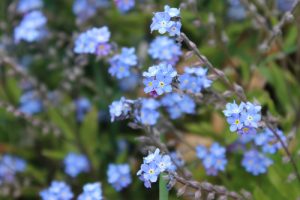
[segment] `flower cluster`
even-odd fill
[[[24,113],[28,115],[32,115],[41,112],[42,108],[42,103],[41,101],[33,91],[28,91],[24,93],[23,93],[21,97],[20,96],[20,101],[19,110]]]
[[[164,36],[158,36],[152,41],[148,50],[148,52],[153,59],[156,59],[160,61],[169,63],[170,64],[177,64],[175,63],[179,60],[179,56],[183,55],[182,54],[182,52],[180,48],[180,45],[178,44],[172,39],[168,37]]]
[[[160,115],[161,114],[157,111],[158,107],[159,109],[160,103],[154,99],[142,99],[141,102],[141,106],[140,110],[136,110],[135,112],[137,113],[136,116],[137,120],[143,124],[144,125],[155,125]]]
[[[0,187],[2,183],[11,183],[15,178],[15,176],[17,173],[25,171],[26,167],[26,162],[22,159],[18,157],[7,154],[4,154],[0,159]]]
[[[277,152],[277,150],[278,150],[282,148],[282,145],[278,139],[268,127],[261,132],[254,136],[254,143],[262,148],[262,152],[264,153],[268,153],[273,154]],[[281,130],[277,129],[276,132],[283,142],[287,145],[287,139]]]
[[[100,28],[92,28],[80,34],[76,39],[75,43],[74,52],[80,54],[95,54],[100,56],[104,56],[109,54],[111,49],[110,44],[108,43],[110,38],[110,34],[111,34],[108,28],[109,27],[104,26]]]
[[[135,0],[114,0],[116,6],[121,13],[125,13],[132,9],[133,8],[135,4]]]
[[[124,47],[121,49],[121,53],[119,54],[114,55],[109,61],[111,66],[110,65],[109,72],[110,74],[118,79],[121,79],[130,76],[131,72],[132,71],[130,71],[133,66],[137,65],[137,57],[135,54],[135,48],[128,48]]]
[[[150,66],[147,72],[143,72],[143,76],[146,78],[143,81],[143,82],[145,86],[144,91],[146,93],[151,93],[152,96],[161,95],[164,93],[168,93],[172,91],[172,86],[171,86],[173,78],[177,75],[177,72],[173,69],[172,65],[164,63],[160,63],[159,65]]]
[[[108,6],[109,6],[109,0],[75,0],[73,4],[73,13],[76,15],[77,19],[78,22],[81,23],[92,17],[96,14],[98,8],[104,8]]]
[[[108,168],[107,174],[108,178],[108,182],[116,189],[114,190],[120,191],[124,188],[125,188],[132,182],[130,172],[130,168],[128,164],[110,164]]]
[[[259,132],[250,133],[241,135],[238,139],[233,145],[241,147],[242,150],[245,151],[243,156],[242,165],[246,170],[248,172],[254,175],[262,174],[267,172],[267,168],[274,162],[266,155],[269,154],[273,154],[283,147],[280,142],[270,129],[266,128]],[[276,133],[287,146],[287,139],[281,130],[277,129]],[[247,144],[250,144],[250,149],[247,150]]]
[[[75,177],[82,172],[88,172],[90,167],[89,164],[89,162],[86,156],[81,154],[71,153],[69,153],[64,159],[65,171],[68,175],[74,178]]]
[[[159,149],[156,149],[154,153],[150,153],[147,157],[144,157],[143,164],[142,164],[140,169],[137,173],[137,174],[142,181],[143,181],[146,188],[151,188],[151,183],[157,182],[159,174],[168,171],[172,169],[173,169],[171,159],[169,155],[161,155]]]
[[[237,20],[243,20],[246,16],[246,12],[245,7],[241,4],[240,0],[228,0],[229,6],[228,12],[228,16],[230,19]]]
[[[20,0],[18,3],[17,8],[17,12],[23,14],[33,10],[38,9],[42,7],[43,7],[43,1],[41,0]]]
[[[227,103],[226,108],[227,109],[223,111],[224,114],[227,118],[227,122],[229,123],[231,132],[236,132],[236,131],[241,134],[251,133],[255,133],[259,123],[261,119],[261,106],[253,104],[249,102],[244,103],[243,101],[240,105],[239,105],[235,103],[235,101],[232,103]]]
[[[26,14],[20,23],[14,30],[14,39],[16,43],[18,43],[22,40],[29,42],[39,41],[41,39],[45,36],[47,32],[45,27],[47,20],[43,13],[39,11],[33,11],[31,12]]]
[[[49,188],[46,189],[41,191],[40,194],[41,199],[44,200],[54,199],[61,200],[69,200],[73,199],[74,195],[71,190],[70,186],[65,183],[66,182],[58,181],[52,181],[52,182]]]
[[[262,153],[254,149],[253,149],[246,152],[245,153],[242,161],[242,165],[246,170],[248,172],[256,176],[257,175],[261,174],[266,173],[267,169],[273,162],[272,160]]]
[[[208,150],[205,146],[199,145],[196,148],[197,157],[202,160],[202,162],[206,170],[206,173],[209,175],[216,176],[218,173],[218,171],[224,171],[227,164],[226,153],[226,149],[217,143],[213,143],[209,149]]]
[[[198,93],[202,91],[202,90],[211,86],[212,82],[207,76],[207,69],[205,69],[201,67],[186,67],[184,70],[185,73],[179,76],[178,81],[179,79],[179,87],[181,90],[185,90],[190,92],[193,93]]]
[[[78,196],[78,200],[85,200],[89,199],[94,200],[101,200],[103,199],[101,185],[101,184],[97,182],[95,183],[91,183],[85,184],[83,188],[83,192]]]
[[[115,119],[119,120],[126,119],[128,116],[132,108],[131,109],[131,104],[134,102],[131,100],[129,100],[124,97],[121,98],[121,99],[117,101],[113,101],[111,105],[109,106],[109,110],[111,118],[111,122],[115,121]]]
[[[75,103],[76,115],[76,119],[78,122],[82,122],[86,113],[90,110],[91,105],[90,101],[86,98],[85,97],[81,97],[77,99],[76,99],[74,103]]]
[[[158,12],[154,13],[154,17],[152,19],[152,24],[150,25],[151,31],[157,30],[160,34],[164,34],[164,33],[168,32],[170,36],[180,35],[180,30],[182,25],[180,21],[180,9],[174,8],[170,8],[167,4],[164,8],[164,12]]]
[[[186,113],[191,114],[195,112],[195,109],[196,105],[194,101],[189,95],[183,94],[181,95],[177,93],[169,93],[171,94],[166,94],[161,100],[162,105],[165,106],[169,114],[172,119],[176,119],[182,116],[183,113]]]

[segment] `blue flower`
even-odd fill
[[[159,102],[153,99],[142,99],[141,102],[141,108],[139,112],[136,116],[137,120],[141,122],[144,125],[155,125],[160,115],[160,114],[157,110],[160,105]],[[138,112],[137,110],[136,112]]]
[[[184,166],[185,162],[182,158],[181,155],[176,152],[171,152],[170,155],[172,163],[173,163],[169,168],[170,171],[176,171],[177,169],[177,167],[181,167]]]
[[[78,196],[78,200],[103,200],[101,185],[101,184],[97,182],[95,183],[89,183],[85,184],[83,188],[83,192]]]
[[[227,103],[226,106],[226,110],[223,111],[224,115],[227,117],[229,117],[235,114],[239,114],[243,111],[244,107],[244,103],[239,104],[241,105],[236,104],[235,100],[233,103]]]
[[[277,152],[277,150],[281,149],[282,148],[282,144],[280,142],[277,138],[269,128],[267,128],[262,131],[256,135],[254,139],[255,144],[262,147],[262,152],[264,153],[268,153],[273,154]],[[276,132],[284,143],[287,144],[287,139],[281,130],[277,129]]]
[[[180,16],[180,9],[172,8],[170,8],[167,4],[164,8],[164,12],[158,12],[154,13],[154,17],[152,19],[152,23],[150,26],[151,31],[152,33],[155,29],[156,30],[161,34],[163,34],[167,32],[171,35],[170,36],[180,35],[181,23],[182,22],[178,21]]]
[[[144,89],[145,93],[155,92],[156,94],[160,95],[164,93],[168,93],[172,91],[172,89],[171,84],[173,79],[177,74],[177,73],[170,64],[161,63],[158,65],[150,66],[147,72],[143,72],[143,75],[145,78],[143,82],[146,87]]]
[[[175,63],[179,60],[179,56],[183,55],[182,54],[182,52],[180,48],[180,45],[176,43],[175,42],[174,40],[165,36],[157,36],[151,43],[148,52],[153,59],[157,59],[160,61],[164,61],[170,64],[177,64]]]
[[[3,183],[11,183],[14,181],[16,173],[24,172],[26,168],[26,163],[23,159],[16,156],[13,156],[8,154],[4,154],[0,159],[0,186],[2,182]]]
[[[267,168],[274,162],[269,158],[267,157],[263,154],[254,149],[245,152],[242,162],[242,166],[246,169],[246,171],[256,176],[267,172]]]
[[[230,127],[230,131],[233,132],[237,131],[243,128],[243,123],[242,119],[240,115],[236,114],[237,115],[232,115],[232,116],[227,118],[227,122],[229,123]]]
[[[130,168],[128,164],[110,164],[108,168],[107,174],[108,178],[108,182],[118,191],[122,190],[124,188],[128,187],[128,185],[132,182],[130,172]]]
[[[121,13],[125,13],[132,9],[133,8],[135,4],[135,0],[114,0],[115,3],[118,9]]]
[[[180,117],[184,113],[186,113],[191,114],[195,112],[195,109],[196,105],[194,101],[190,96],[183,94],[184,95],[180,95],[177,93],[169,93],[171,94],[166,94],[161,100],[162,105],[166,107],[169,114],[172,119],[176,119]]]
[[[24,113],[28,115],[33,115],[38,113],[42,111],[42,104],[41,100],[37,97],[35,93],[31,91],[30,91],[23,93],[20,99],[20,103],[19,110]]]
[[[170,17],[179,17],[180,15],[180,9],[174,8],[169,7],[171,6],[165,5],[164,8],[164,12],[168,13]]]
[[[42,7],[43,7],[43,1],[41,0],[19,0],[17,7],[17,11],[20,13],[26,13],[33,10],[38,9]]]
[[[158,156],[155,160],[155,162],[160,172],[163,172],[170,168],[171,165],[172,167],[172,164],[171,159],[169,155],[165,155],[161,156]]]
[[[208,175],[216,176],[218,173],[218,171],[224,171],[227,164],[226,153],[226,149],[223,147],[218,143],[213,143],[209,149],[208,150],[205,146],[199,145],[196,148],[197,157],[202,160],[203,165],[205,168]]]
[[[276,0],[276,4],[278,9],[282,12],[284,12],[291,11],[295,2],[295,0]]]
[[[114,56],[109,60],[110,64],[109,73],[119,79],[121,79],[130,76],[131,73],[130,70],[133,66],[137,65],[137,57],[135,54],[135,48],[129,48],[123,47],[120,54],[117,54]]]
[[[132,73],[131,75],[122,79],[118,81],[120,89],[124,91],[131,91],[135,90],[138,85],[140,81],[140,76],[136,73]]]
[[[14,30],[14,39],[16,43],[18,43],[22,40],[29,42],[39,41],[40,40],[45,37],[47,33],[46,28],[46,24],[47,20],[43,13],[39,11],[33,11],[31,12],[26,14],[20,23]]]
[[[91,104],[89,100],[90,99],[88,99],[84,97],[81,97],[75,100],[76,116],[77,121],[82,122],[86,113],[90,110]]]
[[[52,181],[50,187],[40,192],[40,197],[44,200],[54,199],[61,200],[69,200],[73,198],[74,196],[70,188],[65,182],[59,181]]]
[[[171,18],[169,14],[165,12],[157,12],[153,14],[155,15],[154,16],[152,20],[152,24],[150,25],[151,31],[152,33],[154,30],[158,30],[159,33],[162,34],[166,33],[169,28],[171,27],[172,23]]]
[[[254,104],[250,102],[242,102],[239,106],[235,101],[232,103],[228,103],[226,104],[226,108],[223,112],[224,114],[227,118],[227,122],[229,123],[231,132],[236,132],[242,134],[246,133],[247,134],[251,134],[256,133],[256,127],[257,129],[261,120],[261,106]]]
[[[229,8],[227,12],[227,14],[230,19],[237,20],[243,20],[246,16],[246,12],[245,7],[241,4],[240,0],[230,0],[228,1],[229,3]]]
[[[182,26],[181,22],[177,21],[176,22],[172,22],[168,28],[168,32],[170,36],[173,36],[180,35],[181,26]]]
[[[80,24],[81,23],[92,17],[96,14],[98,8],[104,8],[108,7],[110,3],[109,0],[92,0],[94,1],[86,0],[75,0],[72,7],[74,15],[75,14],[77,18],[77,20]]]
[[[96,54],[98,49],[97,49],[100,44],[106,43],[109,41],[110,37],[110,32],[106,26],[104,26],[100,28],[92,28],[82,33],[76,38],[75,43],[74,52],[80,54],[88,53],[92,54]]]
[[[159,73],[156,77],[156,80],[154,82],[154,89],[158,95],[162,95],[164,93],[168,93],[172,91],[172,87],[171,85],[172,81],[172,77],[165,76],[163,75],[159,75]]]
[[[140,169],[137,173],[137,174],[142,181],[143,181],[146,188],[150,188],[152,183],[156,182],[158,179],[159,174],[163,172],[173,170],[174,168],[173,164],[169,155],[161,155],[159,149],[156,149],[154,153],[150,153],[147,157],[144,158],[144,161]]]
[[[109,110],[111,118],[111,122],[112,122],[116,119],[125,119],[127,118],[129,113],[131,110],[131,105],[132,101],[127,99],[123,97],[118,101],[114,101],[109,107]]]
[[[199,159],[201,159],[205,158],[205,157],[208,152],[206,147],[201,145],[198,145],[196,148],[196,154]]]
[[[120,79],[125,78],[130,76],[130,66],[122,62],[116,61],[112,62],[110,62],[111,66],[110,65],[109,72],[110,74],[118,79]]]
[[[207,69],[206,69],[199,67],[187,67],[184,69],[185,73],[179,76],[178,81],[179,79],[179,87],[181,90],[185,90],[189,91],[193,93],[198,93],[202,91],[202,90],[211,86],[212,82],[212,81],[207,78]]]
[[[79,174],[83,172],[88,172],[90,168],[89,163],[89,162],[86,156],[82,154],[73,153],[69,153],[64,159],[65,173],[74,178]]]
[[[108,43],[99,43],[96,48],[96,55],[100,57],[104,57],[110,54],[111,50],[111,45]]]

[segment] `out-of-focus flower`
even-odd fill
[[[43,7],[43,1],[41,0],[19,0],[17,7],[17,12],[21,13],[23,14],[33,10],[38,9]]]
[[[7,154],[5,154],[1,157],[0,158],[0,185],[3,183],[11,183],[14,181],[15,177],[16,174],[21,172],[25,171],[26,167],[26,161],[18,157]]]
[[[110,3],[109,0],[75,0],[73,4],[73,12],[76,16],[79,23],[81,23],[92,17],[96,14],[98,8],[104,8],[108,7]]]
[[[69,185],[68,186],[65,182],[59,181],[52,181],[52,182],[49,188],[46,189],[41,191],[40,194],[41,199],[44,200],[54,199],[57,200],[69,200],[73,199],[74,196]]]
[[[254,149],[253,149],[246,152],[245,153],[242,161],[242,165],[246,170],[248,172],[256,176],[257,175],[262,174],[267,172],[267,168],[274,162],[269,158],[267,157],[262,153],[261,153]]]
[[[90,99],[88,99],[84,97],[81,97],[75,100],[76,115],[76,119],[78,122],[82,122],[84,119],[85,114],[90,110],[91,104],[89,100]]]
[[[176,119],[182,116],[183,113],[186,113],[191,114],[195,112],[195,109],[196,105],[194,101],[190,96],[183,94],[181,95],[177,93],[169,93],[171,94],[166,94],[161,100],[162,105],[166,107],[169,114],[172,119]]]
[[[282,12],[284,12],[291,11],[295,2],[295,0],[276,0],[276,4],[278,9]]]
[[[28,91],[23,94],[20,99],[20,103],[19,110],[24,113],[28,115],[32,115],[41,112],[42,108],[42,104],[41,100],[37,97],[35,93],[31,91]]]
[[[277,150],[281,149],[282,148],[282,144],[280,142],[277,138],[269,128],[267,128],[262,131],[264,132],[257,133],[254,138],[254,141],[257,146],[261,146],[263,154],[264,153],[268,153],[273,154],[277,152]],[[287,139],[281,130],[277,129],[276,132],[284,143],[287,145]]]
[[[230,19],[237,20],[243,20],[246,16],[246,12],[245,8],[240,2],[240,0],[228,0],[229,6],[227,13],[227,14]]]
[[[201,145],[199,145],[196,147],[197,157],[202,160],[203,165],[205,168],[208,175],[216,176],[218,173],[218,171],[224,171],[227,164],[226,153],[226,149],[217,143],[213,143],[209,149],[208,149]]]
[[[100,45],[106,44],[108,43],[110,38],[110,34],[111,34],[108,28],[109,27],[104,26],[100,28],[92,28],[82,33],[76,38],[75,43],[74,52],[80,54],[97,54],[97,51],[99,55],[99,46]]]
[[[201,67],[186,67],[184,70],[185,73],[179,76],[178,81],[179,79],[179,89],[189,91],[193,93],[198,93],[202,91],[202,90],[211,86],[212,82],[212,81],[208,79],[207,74],[207,69],[205,69]]]
[[[109,73],[113,76],[119,79],[121,79],[130,76],[131,72],[131,68],[136,65],[137,65],[137,57],[135,54],[135,48],[129,48],[123,47],[120,54],[117,54],[114,56],[109,60],[110,64]]]
[[[177,169],[177,167],[183,167],[185,163],[186,162],[182,159],[181,155],[176,152],[171,152],[170,154],[171,160],[173,164],[173,166],[172,164],[169,168],[170,171],[176,171]]]
[[[118,191],[122,190],[124,188],[128,187],[128,185],[132,182],[130,172],[130,168],[128,164],[110,164],[108,168],[107,174],[108,178],[108,182]]]
[[[175,63],[179,60],[179,56],[183,55],[182,54],[182,52],[180,48],[180,45],[176,43],[175,42],[174,40],[165,36],[159,36],[155,38],[150,45],[148,52],[153,59],[156,59],[160,61],[169,63],[170,64],[177,64]]]
[[[97,182],[98,183],[91,183],[85,184],[83,188],[83,192],[79,195],[78,200],[102,200],[103,198],[102,193],[101,184]]]
[[[14,39],[16,43],[18,43],[22,40],[29,42],[39,41],[40,40],[45,37],[47,33],[46,26],[47,19],[43,14],[42,12],[38,11],[33,11],[31,12],[26,14],[20,23],[14,30]]]
[[[64,159],[65,173],[74,178],[75,177],[79,174],[83,172],[88,172],[90,168],[89,163],[89,162],[86,156],[82,154],[73,153],[69,153]]]
[[[154,99],[142,99],[141,102],[141,106],[140,110],[136,111],[136,119],[144,125],[155,125],[160,115],[160,114],[157,109],[160,105],[160,103]]]
[[[132,9],[133,8],[135,4],[135,0],[114,0],[116,6],[121,13],[125,13]]]

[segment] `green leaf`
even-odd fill
[[[159,185],[159,200],[168,200],[169,191],[168,191],[167,187],[167,183],[165,179],[162,177],[165,175],[161,174],[160,176]]]
[[[62,131],[64,135],[67,139],[73,140],[74,138],[74,130],[72,128],[63,116],[56,110],[52,108],[51,108],[47,110],[52,122],[56,124]]]

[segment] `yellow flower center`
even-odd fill
[[[241,122],[238,120],[239,119],[235,120],[235,124],[237,125]]]

